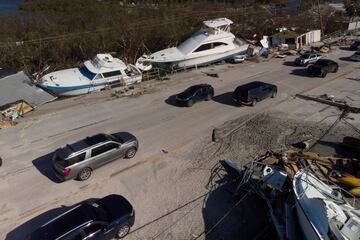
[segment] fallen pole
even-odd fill
[[[297,97],[307,100],[310,100],[318,102],[332,106],[338,107],[339,109],[344,110],[348,112],[356,113],[360,113],[360,107],[357,107],[351,106],[345,103],[336,102],[329,100],[324,99],[319,97],[315,97],[309,96],[308,95],[296,94],[296,98]]]

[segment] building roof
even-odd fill
[[[28,103],[34,107],[39,105],[57,99],[54,96],[35,86],[31,81],[27,75],[23,71],[13,74],[9,75],[10,71],[0,69],[0,106],[1,106],[21,100],[25,100]]]

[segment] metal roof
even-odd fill
[[[28,103],[34,107],[47,102],[52,101],[56,99],[54,96],[35,86],[24,72],[20,72],[13,74],[7,70],[0,69],[0,106],[1,106],[21,100],[24,100]]]

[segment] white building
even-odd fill
[[[295,29],[293,30],[282,28],[279,32],[273,35],[272,35],[270,40],[272,46],[278,46],[284,44],[288,45],[289,50],[290,49],[299,49],[312,43],[315,43],[321,41],[321,30],[301,31],[303,30]]]

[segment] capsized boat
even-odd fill
[[[180,46],[165,49],[154,53],[148,56],[144,55],[137,60],[136,66],[143,71],[147,71],[154,67],[170,69],[195,67],[197,66],[206,65],[228,59],[240,54],[245,54],[248,48],[248,45],[245,41],[235,37],[235,35],[230,32],[230,26],[233,22],[226,18],[219,18],[211,20],[204,21],[201,29],[179,45]]]
[[[360,211],[356,209],[344,199],[339,187],[333,187],[330,185],[323,182],[306,171],[306,169],[302,169],[295,174],[293,181],[293,188],[295,196],[297,217],[301,228],[304,239],[311,240],[321,239],[328,240],[332,239],[347,240],[360,239]]]
[[[141,72],[138,68],[131,64],[127,65],[121,60],[117,58],[113,58],[110,54],[98,54],[91,60],[85,61],[81,67],[61,70],[44,75],[37,84],[42,88],[47,90],[59,96],[72,96],[79,95],[101,90],[107,87],[117,87],[141,82],[142,78]]]

